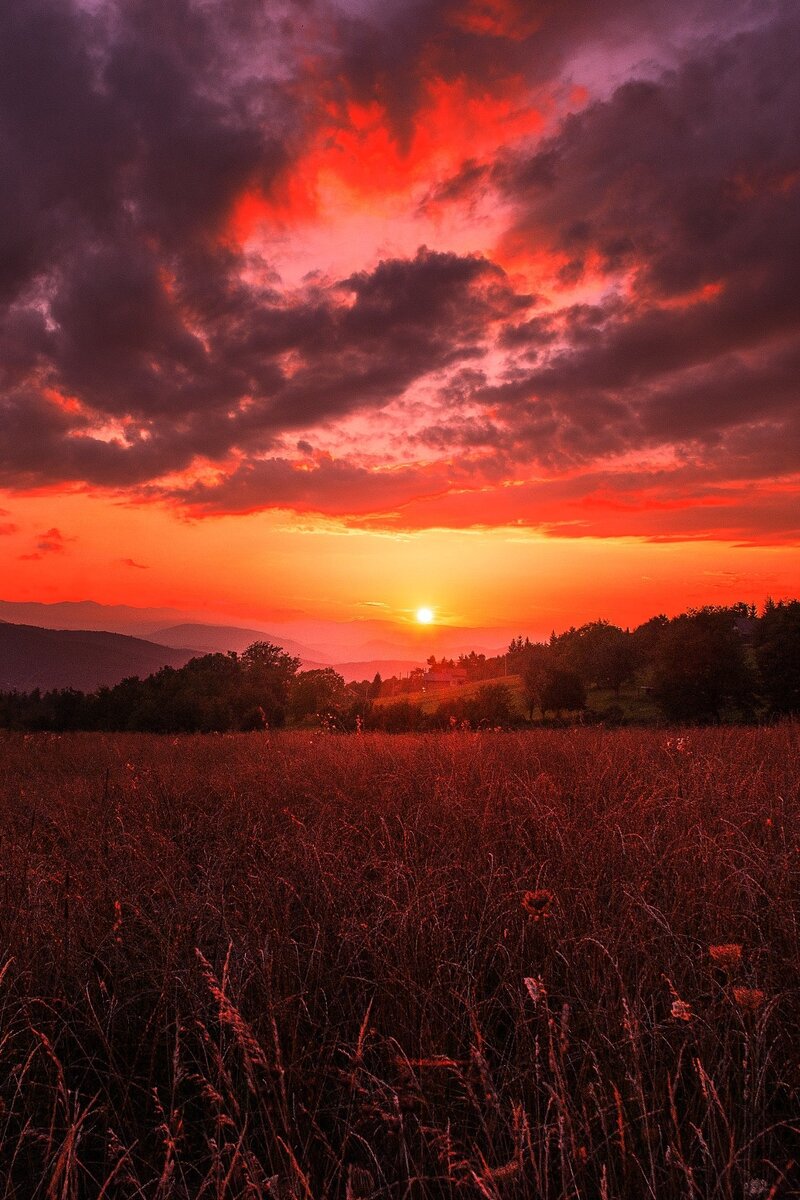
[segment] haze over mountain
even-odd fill
[[[512,636],[521,631],[514,628],[492,627],[467,627],[436,622],[430,625],[421,625],[411,620],[401,621],[377,618],[367,618],[342,622],[301,619],[291,623],[275,622],[272,627],[277,638],[288,635],[301,639],[305,644],[324,648],[325,655],[334,663],[363,659],[392,658],[424,662],[431,654],[450,657],[473,650],[490,654],[502,653]],[[549,632],[527,629],[528,634],[545,637]]]
[[[280,643],[286,653],[300,658],[301,663],[310,663],[316,666],[327,664],[329,660],[320,650],[311,648],[283,635],[271,634],[264,630],[188,622],[156,630],[150,635],[152,640],[162,645],[189,649],[206,654],[233,651],[240,653],[255,642],[266,640]]]
[[[452,657],[474,650],[492,655],[503,651],[512,636],[522,631],[533,637],[546,637],[550,629],[537,629],[534,622],[524,630],[507,627],[466,627],[436,623],[425,627],[414,622],[375,618],[341,621],[301,618],[266,623],[254,618],[240,625],[236,620],[216,623],[205,614],[174,609],[101,604],[91,601],[49,603],[0,601],[0,620],[52,629],[99,630],[143,637],[163,645],[189,649],[199,653],[240,651],[255,640],[270,640],[300,658],[306,670],[309,666],[332,665],[349,669],[362,665],[366,675],[394,673],[393,667],[403,663],[403,671],[423,663],[431,655]]]
[[[413,670],[423,665],[419,660],[397,659],[370,659],[370,660],[336,663],[334,668],[343,678],[345,683],[371,681],[377,673],[385,680],[394,676],[406,676]]]
[[[170,607],[153,608],[101,604],[91,600],[54,602],[18,601],[0,600],[0,620],[13,623],[35,625],[42,628],[69,630],[99,630],[137,636],[147,636],[165,626],[189,619],[190,614]]]

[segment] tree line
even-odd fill
[[[389,731],[505,727],[538,721],[601,720],[613,723],[632,718],[618,701],[645,698],[662,720],[681,723],[748,721],[800,714],[800,600],[767,601],[760,616],[751,605],[707,606],[672,617],[655,616],[631,632],[600,619],[539,642],[516,636],[503,655],[489,657],[473,652],[456,660],[475,687],[443,693],[437,705],[416,703],[402,694],[407,683],[420,690],[426,674],[422,668],[407,680],[375,678],[347,684],[333,668],[300,671],[300,661],[269,642],[256,642],[242,653],[210,654],[195,658],[179,669],[166,667],[142,680],[136,676],[89,694],[70,689],[0,693],[0,727],[22,730],[77,730],[170,732],[223,732],[321,724],[335,730],[371,729]],[[591,692],[605,697],[605,707],[586,708]],[[455,660],[431,660],[433,666],[456,666]],[[520,679],[515,692],[508,682],[511,676]],[[516,696],[522,691],[525,711],[521,712]]]

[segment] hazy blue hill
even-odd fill
[[[94,631],[52,630],[39,627],[0,622],[0,690],[30,691],[35,688],[46,689],[71,687],[83,691],[91,691],[102,685],[112,685],[129,676],[145,677],[164,666],[182,667],[194,654],[191,650],[164,646],[126,635]]]

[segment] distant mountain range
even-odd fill
[[[240,653],[256,641],[269,641],[281,645],[285,652],[315,666],[328,665],[329,660],[317,651],[290,638],[270,634],[264,631],[235,627],[196,623],[183,623],[156,630],[149,635],[151,640],[165,646],[192,649],[199,653],[210,653],[234,651]]]
[[[179,667],[198,655],[233,650],[239,653],[257,640],[265,640],[265,635],[253,630],[188,624],[161,631],[150,640],[104,631],[50,629],[0,621],[0,690],[30,691],[69,688],[90,692],[102,686],[111,686],[130,676],[145,677],[165,666]],[[372,679],[377,672],[385,678],[397,674],[406,674],[420,664],[416,661],[375,659],[333,665],[347,682]],[[317,669],[332,665],[305,658],[306,647],[284,638],[280,643],[287,652],[301,658],[301,670]]]
[[[326,664],[387,660],[424,662],[431,654],[450,657],[473,650],[491,655],[502,653],[512,637],[520,632],[535,637],[549,637],[549,628],[544,632],[528,628],[483,627],[469,628],[444,623],[422,626],[409,619],[400,620],[387,617],[334,620],[297,616],[290,619],[241,619],[231,614],[210,618],[209,614],[169,608],[150,608],[121,605],[105,605],[90,600],[49,603],[0,600],[0,620],[54,629],[95,630],[123,633],[164,643],[174,628],[184,629],[188,638],[200,639],[203,647],[226,649],[229,636],[240,634],[253,640],[265,639],[292,649],[304,661]]]
[[[423,661],[417,660],[395,659],[369,659],[371,660],[347,662],[333,664],[333,669],[343,677],[346,683],[356,681],[373,680],[376,673],[381,675],[384,680],[394,676],[403,676],[408,674],[413,670],[423,665]]]
[[[0,690],[29,691],[35,689],[74,688],[81,691],[92,691],[103,685],[111,686],[132,675],[144,677],[165,666],[181,667],[194,655],[189,650],[164,647],[132,636],[97,631],[51,630],[38,627],[0,622]]]
[[[147,638],[158,629],[187,619],[187,614],[173,608],[141,608],[124,605],[104,605],[91,600],[48,603],[0,600],[0,620],[13,623],[63,630],[94,630],[119,633]]]
[[[48,603],[0,601],[0,688],[67,687],[89,690],[134,674],[144,676],[165,665],[179,666],[198,654],[233,651],[240,653],[255,641],[265,640],[279,645],[288,653],[299,658],[303,670],[332,666],[349,682],[408,673],[425,662],[430,655],[453,657],[473,649],[489,656],[502,653],[509,640],[509,631],[495,628],[470,629],[445,625],[423,626],[381,618],[335,621],[300,618],[273,622],[217,623],[195,619],[199,615],[171,608],[142,608],[85,601]],[[29,631],[14,634],[12,629]]]

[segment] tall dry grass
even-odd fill
[[[388,1197],[698,1198],[785,1197],[800,1186],[800,729],[786,727],[683,733],[581,730],[515,734],[336,737],[304,733],[168,739],[140,736],[0,736],[0,1195],[13,1198]]]

